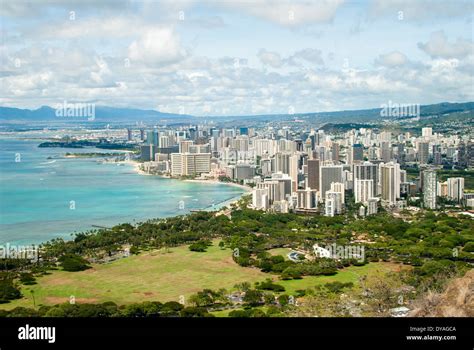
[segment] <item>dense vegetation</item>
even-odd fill
[[[210,212],[200,212],[159,220],[152,220],[135,225],[123,224],[111,228],[77,234],[73,240],[56,239],[42,245],[40,259],[36,262],[4,259],[0,261],[0,304],[21,297],[22,285],[35,284],[35,278],[55,269],[62,269],[66,271],[80,271],[88,268],[91,262],[101,262],[115,256],[126,256],[125,251],[135,255],[145,250],[188,244],[190,250],[204,253],[213,238],[221,238],[220,248],[231,248],[234,261],[239,265],[256,268],[282,280],[299,279],[305,276],[338,274],[338,270],[350,265],[362,265],[368,262],[390,261],[410,266],[408,272],[398,275],[396,283],[410,287],[415,291],[412,297],[429,290],[441,288],[449,278],[462,274],[472,266],[474,245],[474,220],[462,215],[455,216],[427,211],[416,214],[402,213],[402,217],[394,217],[386,213],[359,219],[349,216],[326,217],[289,214],[275,214],[246,209],[245,200],[231,209],[231,217]],[[229,302],[224,291],[204,290],[191,298],[192,308],[175,306],[173,311],[169,311],[169,303],[135,304],[133,313],[130,305],[119,307],[112,303],[89,306],[67,306],[41,307],[36,310],[15,310],[3,315],[18,315],[24,312],[39,316],[90,314],[98,316],[134,316],[138,315],[173,316],[206,316],[209,311],[225,307]],[[233,310],[230,315],[243,317],[261,315],[265,311],[253,309],[265,306],[272,316],[287,312],[280,307],[293,304],[281,285],[268,280],[252,287],[243,284],[240,289],[245,292],[242,301],[247,310]],[[365,247],[364,260],[346,259],[337,260],[325,258],[291,261],[280,255],[272,255],[270,251],[275,248],[288,248],[311,252],[315,243],[322,247],[334,244],[342,246],[361,245]],[[308,298],[338,296],[342,290],[351,290],[353,285],[335,284],[321,289],[301,290],[301,296]],[[382,288],[388,280],[375,282],[372,289],[397,290],[393,286]],[[380,301],[380,305],[393,305],[393,296],[382,295],[379,300],[389,300],[390,304]],[[373,307],[380,312],[381,306]]]

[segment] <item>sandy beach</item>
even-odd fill
[[[253,191],[251,190],[253,189],[247,186],[235,183],[229,182],[222,182],[218,180],[212,179],[213,180],[189,179],[188,180],[184,180],[184,181],[189,182],[201,183],[216,184],[221,184],[228,185],[241,188],[247,192]]]
[[[247,192],[249,192],[253,189],[248,186],[230,182],[224,182],[214,179],[187,179],[181,181],[198,183],[217,184],[222,184],[241,188]],[[116,163],[121,163],[133,165],[134,168],[137,173],[141,175],[156,176],[162,177],[165,178],[172,178],[172,177],[165,175],[160,175],[150,174],[140,169],[140,167],[141,163],[131,160],[127,160],[129,161],[124,161],[118,162]],[[176,179],[179,180],[179,178]]]
[[[217,204],[219,206],[229,206],[234,203],[236,203],[240,200],[243,195],[247,194],[252,191],[251,187],[235,183],[229,182],[222,182],[218,180],[214,179],[187,179],[185,180],[180,180],[186,182],[208,184],[220,184],[237,187],[245,191],[245,192],[240,195],[236,197]],[[140,169],[141,163],[131,160],[126,161],[120,162],[132,165],[137,173],[141,175],[156,176],[164,178],[171,178],[170,176],[164,175],[160,175],[150,174]],[[207,210],[212,208],[203,208]]]
[[[141,166],[141,163],[130,160],[126,161],[121,162],[127,164],[128,164],[133,166],[134,170],[140,175],[152,176],[154,174],[150,174],[145,171],[142,170],[140,166]]]

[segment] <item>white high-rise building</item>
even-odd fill
[[[211,153],[171,153],[171,176],[192,176],[210,172]]]
[[[342,197],[340,192],[327,191],[326,193],[325,200],[325,216],[331,216],[331,217],[341,213],[342,211]]]
[[[275,154],[274,163],[274,172],[281,172],[285,174],[289,174],[290,166],[290,160],[291,154],[289,153],[280,153],[280,152]]]
[[[290,156],[289,163],[289,176],[291,177],[292,181],[292,192],[295,192],[298,188],[298,184],[299,164],[300,156],[297,154]]]
[[[269,201],[268,188],[257,188],[252,191],[252,202],[253,208],[258,209],[268,210],[270,206]]]
[[[246,136],[241,136],[237,138],[232,140],[233,142],[233,147],[239,151],[246,152],[249,150],[249,138]]]
[[[377,213],[378,209],[378,204],[379,198],[370,198],[367,204],[367,210],[366,214],[368,215],[372,215]]]
[[[170,147],[171,144],[169,136],[163,135],[165,136],[161,136],[160,134],[159,139],[159,147],[161,148],[165,148]]]
[[[330,187],[330,191],[335,192],[337,192],[341,194],[341,201],[343,205],[345,202],[345,188],[344,183],[337,182],[333,182]]]
[[[373,197],[374,197],[373,188],[373,183],[374,181],[372,179],[368,180],[356,179],[354,182],[354,188],[355,202],[358,203],[368,203],[369,199]]]
[[[190,146],[194,144],[194,142],[190,140],[183,140],[179,142],[179,153],[185,153],[190,152],[189,149]]]
[[[272,179],[265,179],[264,181],[257,184],[255,189],[253,193],[253,201],[254,205],[258,208],[262,208],[264,201],[268,200],[268,206],[272,206],[274,202],[285,201],[291,194],[291,179],[287,174],[277,173],[272,175]],[[261,192],[255,191],[255,190],[262,189],[266,190],[266,192]],[[267,198],[263,199],[258,197],[263,195],[267,195]]]
[[[268,154],[269,156],[273,156],[274,155],[276,151],[276,147],[275,142],[274,140],[266,139],[257,139],[253,140],[253,147],[257,156],[262,156]]]
[[[188,151],[186,152],[193,153],[210,153],[211,151],[210,145],[208,142],[207,144],[203,144],[195,145],[193,144],[188,146]]]
[[[373,180],[373,196],[379,195],[378,191],[379,173],[378,165],[370,162],[365,162],[360,164],[353,164],[353,174],[354,184],[356,179],[363,180]]]
[[[391,141],[392,136],[391,132],[385,131],[384,131],[379,134],[379,139],[380,141],[389,142]]]
[[[422,129],[422,137],[428,138],[432,137],[432,128],[430,127],[425,127],[423,128]]]
[[[407,171],[405,170],[400,170],[400,181],[403,183],[407,182]]]
[[[308,188],[304,190],[302,189],[301,189],[296,192],[297,194],[297,207],[300,209],[313,209],[317,208],[317,205],[319,201],[318,198],[318,192],[319,191]]]
[[[455,200],[459,202],[464,198],[464,178],[460,177],[455,177],[457,178],[448,178],[447,181],[447,193],[449,198],[453,200]]]
[[[380,175],[381,195],[382,201],[387,204],[391,206],[395,205],[397,201],[400,197],[400,166],[398,163],[391,162],[380,165]]]
[[[437,203],[437,179],[436,172],[432,170],[425,170],[423,173],[423,199],[424,207],[430,209],[436,209]]]

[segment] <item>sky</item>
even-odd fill
[[[58,0],[42,1],[2,0],[0,7],[0,72],[0,106],[36,109],[44,105],[53,106],[65,103],[89,103],[114,107],[128,107],[202,116],[303,113],[380,107],[390,102],[422,104],[474,101],[474,86],[473,1],[405,0],[371,0],[365,1],[319,0],[308,1],[292,0],[212,0],[206,1],[184,0],[105,0],[101,1]]]

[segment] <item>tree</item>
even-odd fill
[[[248,282],[242,282],[234,285],[234,288],[241,292],[246,292],[251,288],[251,284]]]
[[[277,292],[281,292],[285,291],[285,288],[281,285],[276,284],[269,278],[262,282],[257,282],[255,283],[256,289],[261,290],[269,290]]]
[[[249,289],[245,294],[243,301],[247,304],[251,306],[257,306],[262,304],[263,303],[262,298],[263,300],[263,292],[253,289]]]
[[[90,268],[90,267],[87,260],[80,256],[76,254],[67,254],[59,258],[59,262],[61,263],[62,268],[66,271],[74,272],[81,271],[85,270]]]
[[[208,240],[201,240],[197,242],[190,245],[189,248],[190,251],[201,252],[206,252],[207,248],[212,245],[212,242]]]
[[[367,305],[373,309],[377,313],[384,316],[388,316],[390,308],[396,307],[400,293],[396,291],[402,286],[402,283],[399,275],[392,273],[388,273],[383,275],[367,275],[365,279],[361,280],[363,288],[365,293]]]
[[[14,285],[12,280],[10,279],[6,279],[6,278],[0,280],[0,303],[6,303],[12,300],[20,298],[22,297],[20,290]]]
[[[302,277],[302,275],[300,271],[296,267],[290,266],[291,267],[287,267],[282,273],[281,278],[282,280],[301,279]]]
[[[31,285],[36,284],[36,280],[32,273],[21,273],[20,276],[20,281],[25,285]]]
[[[463,251],[470,252],[474,252],[474,242],[469,242],[464,245]]]
[[[217,292],[210,289],[204,289],[204,290],[197,293],[193,295],[189,298],[189,302],[194,305],[198,307],[209,306],[211,306],[217,302],[226,300],[225,299],[225,293],[226,293],[225,289],[218,291]]]
[[[349,289],[353,287],[353,283],[351,282],[343,283],[345,282],[334,281],[336,282],[331,282],[327,283],[324,285],[325,287],[329,292],[338,294],[343,292],[344,288],[348,288]]]
[[[278,302],[282,307],[283,305],[283,307],[288,305],[289,304],[289,300],[290,300],[288,295],[284,294],[283,294],[278,297]]]
[[[161,310],[161,315],[164,316],[179,316],[179,312],[185,307],[183,305],[177,302],[172,301],[170,302],[166,302],[163,306]]]
[[[181,318],[182,317],[214,317],[214,315],[208,313],[208,312],[205,308],[201,307],[187,307],[183,309],[182,309],[180,313]]]
[[[234,318],[246,318],[250,317],[249,311],[248,313],[247,310],[232,310],[234,311],[229,312],[228,316]]]

